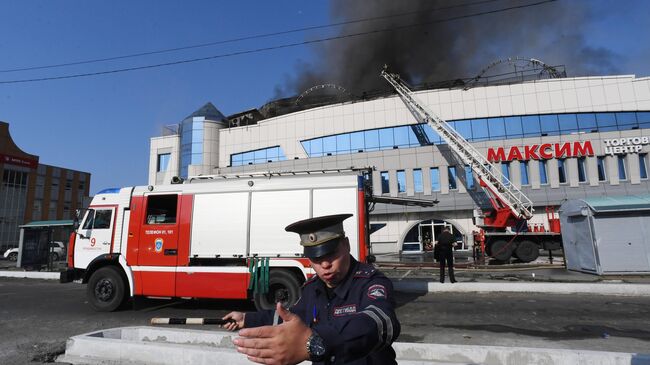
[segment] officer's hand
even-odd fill
[[[283,323],[277,326],[266,326],[241,330],[238,335],[242,336],[233,340],[238,352],[245,354],[250,361],[265,364],[296,364],[309,359],[309,357],[306,347],[307,341],[312,332],[302,321],[298,316],[284,309],[279,302],[276,309],[279,315],[283,319]]]
[[[233,331],[244,328],[244,325],[245,313],[233,311],[228,314],[221,319],[228,320],[233,320],[233,322],[229,322],[221,326],[224,328],[228,330],[229,331]]]

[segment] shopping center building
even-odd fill
[[[20,234],[20,226],[30,222],[37,221],[72,220],[75,211],[89,201],[90,173],[65,168],[47,165],[39,163],[39,156],[27,153],[21,150],[13,140],[9,132],[9,124],[0,120],[0,173],[2,180],[0,187],[0,252],[4,252],[5,248],[18,247]],[[66,237],[52,237],[63,241]]]
[[[325,170],[372,166],[374,194],[395,197],[409,197],[439,201],[433,208],[378,205],[370,215],[371,223],[386,225],[371,235],[373,253],[400,252],[421,252],[423,240],[439,233],[442,226],[449,224],[466,249],[472,246],[475,209],[486,204],[486,197],[469,168],[460,163],[429,125],[419,125],[397,94],[376,96],[299,108],[297,99],[285,99],[227,117],[209,103],[176,125],[168,127],[162,135],[151,139],[149,184],[168,184],[173,176],[182,177],[211,174],[239,174],[247,172]],[[495,84],[417,89],[416,96],[429,109],[448,122],[533,201],[536,212],[530,223],[534,225],[546,224],[545,206],[558,206],[566,199],[600,196],[632,195],[649,193],[648,172],[650,145],[650,77],[638,78],[632,75],[538,79]]]

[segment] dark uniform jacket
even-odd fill
[[[443,231],[437,238],[438,243],[440,251],[444,254],[451,253],[453,250],[453,246],[456,241],[455,237],[449,232],[445,231]]]
[[[304,322],[323,338],[328,350],[325,362],[314,364],[397,364],[395,360],[396,355],[391,345],[400,334],[400,326],[394,311],[394,302],[391,281],[373,267],[359,262],[351,257],[351,266],[347,278],[331,291],[329,299],[326,285],[316,276],[307,281],[302,288],[302,297],[290,310],[301,318]],[[248,313],[245,317],[245,328],[272,324],[275,311],[261,311],[256,313]]]

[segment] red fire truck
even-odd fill
[[[490,207],[476,209],[474,220],[479,229],[474,235],[475,244],[493,258],[503,261],[509,260],[513,254],[522,262],[531,262],[538,258],[540,249],[552,250],[561,248],[561,237],[559,219],[551,206],[546,208],[547,227],[541,224],[531,225],[527,223],[533,216],[534,209],[533,203],[525,194],[497,169],[493,169],[489,159],[484,156],[457,131],[418,100],[417,96],[397,74],[388,72],[386,65],[381,74],[392,86],[408,109],[419,123],[429,125],[444,141],[453,152],[456,160],[451,162],[469,166],[478,179],[489,201]],[[589,147],[578,144],[574,144],[574,148],[584,153]],[[571,144],[563,144],[561,148],[567,150],[570,155]],[[431,144],[426,139],[426,133],[420,134],[426,144]],[[549,146],[541,148],[546,154]]]
[[[343,223],[350,242],[352,255],[360,261],[370,261],[368,212],[373,201],[370,169],[356,171],[334,171],[249,174],[242,176],[216,176],[193,178],[177,184],[110,189],[99,192],[93,199],[70,238],[67,271],[61,273],[60,282],[79,280],[87,284],[87,298],[92,307],[100,311],[114,311],[129,298],[137,296],[156,297],[254,299],[257,308],[272,308],[277,301],[293,303],[299,298],[301,284],[315,273],[304,256],[296,233],[285,232],[284,227],[298,220],[321,215],[349,213],[354,215]],[[430,205],[434,202],[418,201]]]

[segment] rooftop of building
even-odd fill
[[[484,68],[474,77],[414,83],[410,88],[414,91],[450,89],[468,90],[472,88],[479,87],[521,83],[533,80],[567,77],[564,65],[551,66],[533,58],[514,57],[492,62]],[[333,84],[322,84],[314,86],[295,96],[270,101],[258,109],[261,115],[266,119],[308,109],[334,104],[350,102],[359,102],[388,97],[397,93],[387,84],[383,88],[364,91],[360,93],[352,93],[340,86]],[[504,66],[512,67],[512,71],[501,72]],[[324,89],[327,93],[323,94]]]
[[[361,102],[388,97],[397,94],[388,84],[383,88],[355,93],[350,92],[343,87],[335,84],[328,83],[312,86],[299,95],[273,100],[257,108],[239,112],[225,117],[211,102],[207,103],[186,118],[202,116],[208,120],[219,121],[227,121],[229,127],[237,127],[257,124],[260,121],[304,110],[336,104]],[[410,86],[412,91],[437,90],[469,90],[473,88],[490,86],[518,84],[538,80],[568,78],[564,65],[550,66],[537,59],[531,58],[514,57],[492,62],[480,71],[475,77],[414,83]],[[178,125],[164,126],[162,136],[179,134]],[[504,66],[511,67],[513,71],[501,72]]]

